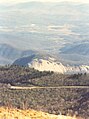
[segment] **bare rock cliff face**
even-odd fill
[[[48,60],[42,59],[35,59],[31,61],[33,62],[28,63],[28,66],[36,69],[40,71],[52,71],[64,74],[65,73],[71,74],[82,73],[89,73],[89,66],[85,65],[77,66],[65,66],[61,63],[60,62],[56,62],[55,59],[53,59],[49,58]]]

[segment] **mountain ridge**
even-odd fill
[[[34,50],[21,50],[14,47],[8,44],[3,43],[5,44],[0,44],[0,62],[1,66],[3,63],[4,65],[7,64],[7,61],[9,65],[10,64],[17,59],[21,57],[33,55],[31,54],[34,54],[38,52]],[[4,61],[3,62],[3,60],[4,60]],[[5,63],[5,61],[6,61],[6,62]]]
[[[53,57],[49,57],[51,56],[46,57],[46,58],[38,54],[39,55],[34,55],[27,57],[21,58],[15,61],[13,64],[14,65],[29,66],[27,67],[33,68],[40,71],[53,71],[58,73],[67,74],[67,73],[70,74],[86,73],[89,73],[89,66],[87,65],[81,65],[77,66],[73,65],[73,66],[68,65],[64,65],[56,59]]]

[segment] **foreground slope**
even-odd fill
[[[0,107],[3,106],[7,107],[8,106],[20,109],[24,109],[23,106],[24,103],[25,105],[25,109],[32,109],[37,110],[48,113],[58,115],[60,114],[65,115],[69,114],[69,115],[73,116],[74,114],[83,118],[84,119],[88,119],[89,115],[89,88],[84,89],[80,89],[76,87],[76,89],[72,89],[71,86],[87,86],[89,87],[89,74],[82,74],[66,75],[57,73],[47,72],[40,72],[36,70],[32,69],[28,68],[30,67],[11,66],[8,66],[4,67],[0,67]],[[17,89],[13,89],[9,88],[12,86],[19,86],[28,88],[32,87],[32,89],[20,89],[22,90]],[[66,87],[64,86],[69,86],[69,88],[57,88],[61,86]],[[45,87],[45,89],[39,88],[40,87]],[[57,87],[55,88],[49,88],[51,87]],[[36,87],[38,88],[33,88]]]
[[[29,110],[25,110],[13,109],[3,108],[4,107],[0,108],[0,119],[76,119],[78,118],[68,116],[64,116],[60,115],[58,116],[46,113],[40,111],[38,112],[39,111]]]

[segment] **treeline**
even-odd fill
[[[16,65],[11,65],[13,66],[8,66],[0,67],[0,83],[4,83],[8,84],[8,83],[12,85],[25,84],[30,83],[28,84],[32,84],[30,82],[30,79],[40,78],[44,76],[52,75],[54,73],[49,71],[43,71],[43,72],[33,69],[35,68],[24,67]]]
[[[85,74],[87,73],[83,74],[82,73],[80,74],[75,74],[69,75],[67,74],[63,75],[65,74],[60,74],[48,71],[43,71],[43,72],[36,70],[32,68],[27,67],[23,67],[15,65],[10,66],[0,67],[0,83],[4,83],[13,85],[26,86],[89,86],[89,74]]]
[[[32,78],[31,81],[34,85],[45,86],[89,86],[89,74],[79,74],[67,75],[54,73],[51,75],[39,78],[33,80]]]

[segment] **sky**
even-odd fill
[[[1,3],[6,4],[8,4],[6,3],[10,4],[22,2],[35,1],[48,2],[58,2],[67,1],[76,2],[85,3],[89,3],[89,0],[0,0],[0,4],[3,4]]]

